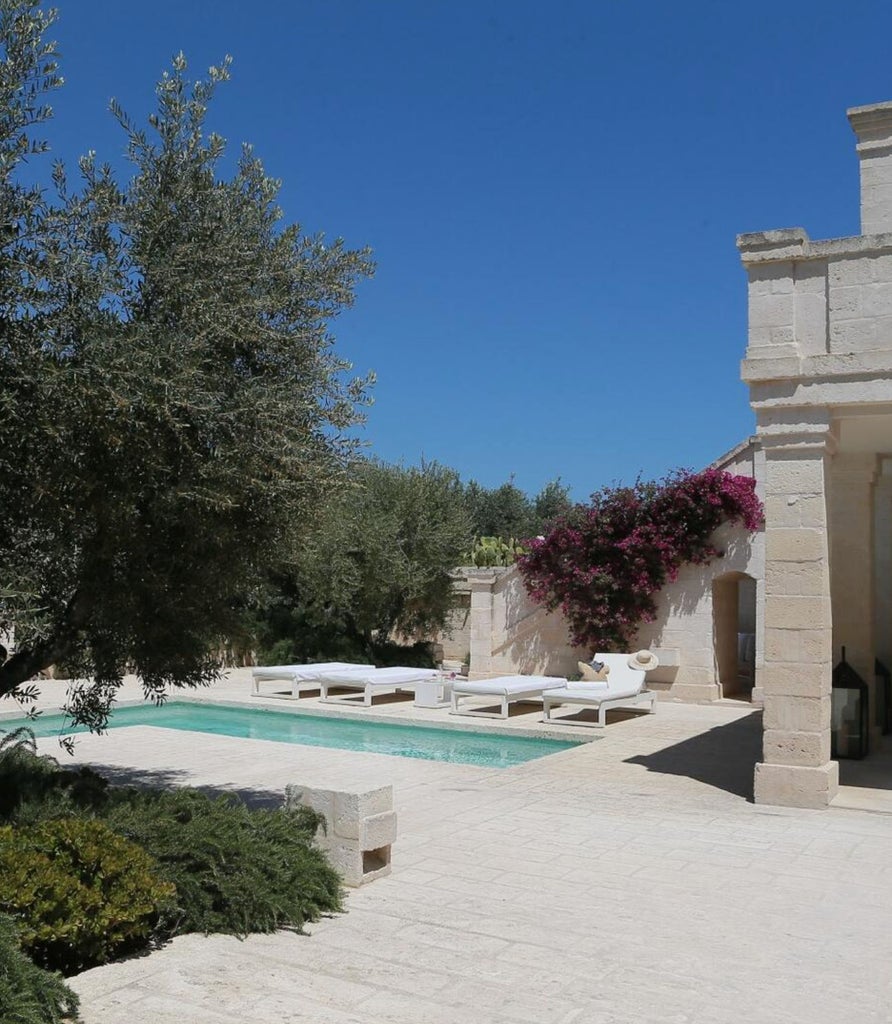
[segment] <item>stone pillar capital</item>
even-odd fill
[[[770,407],[757,410],[757,436],[768,458],[798,457],[803,458],[813,457],[817,458],[834,454],[839,447],[829,410],[816,408],[790,408],[778,409]]]
[[[496,572],[492,569],[469,569],[466,573],[467,580],[471,588],[472,592],[477,592],[491,590],[494,585],[496,578]]]

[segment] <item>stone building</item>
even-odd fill
[[[838,764],[831,759],[831,678],[844,646],[848,662],[867,684],[875,704],[875,658],[892,667],[892,189],[892,102],[851,109],[847,114],[857,140],[861,186],[861,235],[813,242],[801,227],[740,235],[737,243],[748,278],[749,335],[742,373],[756,417],[756,435],[720,460],[718,466],[754,476],[767,513],[764,534],[748,538],[732,531],[724,538],[725,557],[704,568],[692,567],[661,595],[658,620],[641,628],[638,643],[655,647],[662,661],[653,681],[671,698],[702,701],[735,695],[764,704],[763,754],[755,772],[755,797],[758,802],[814,807],[827,806],[838,789]],[[470,658],[471,675],[483,676],[512,671],[563,674],[574,669],[579,652],[570,647],[562,619],[530,604],[516,570],[466,570],[460,583],[466,606],[457,611],[450,656]],[[880,740],[872,715],[873,742]]]
[[[892,432],[892,102],[851,109],[847,114],[857,139],[861,187],[861,235],[815,242],[800,228],[741,235],[737,243],[749,280],[749,338],[742,372],[757,419],[757,435],[764,454],[766,523],[764,661],[757,674],[765,705],[763,759],[755,770],[756,801],[818,807],[827,805],[838,789],[838,766],[831,758],[831,671],[845,646],[848,662],[873,689],[876,655],[887,661],[892,648],[889,583]]]

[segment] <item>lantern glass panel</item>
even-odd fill
[[[844,648],[842,660],[833,670],[831,700],[831,758],[862,758],[868,753],[869,721],[869,702],[867,685],[857,672],[845,660]]]

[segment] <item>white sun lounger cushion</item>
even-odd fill
[[[524,675],[513,675],[475,681],[456,680],[453,686],[454,692],[465,694],[478,694],[484,696],[510,696],[514,694],[534,692],[566,686],[566,679],[555,677]]]
[[[268,679],[296,678],[305,681],[314,681],[327,672],[340,670],[347,671],[367,670],[374,666],[364,664],[360,665],[349,663],[337,662],[297,665],[261,666],[252,668],[252,674],[255,678]]]
[[[610,669],[606,682],[581,681],[567,683],[567,689],[579,697],[588,696],[594,699],[611,700],[634,696],[641,691],[645,684],[645,671],[631,668],[628,664],[629,654],[619,654],[597,653],[595,659],[608,665]]]
[[[353,671],[333,670],[324,673],[324,680],[328,683],[349,685],[359,688],[370,686],[386,688],[393,688],[440,676],[439,670],[432,669],[401,667],[367,669],[363,671]]]

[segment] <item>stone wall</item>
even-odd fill
[[[715,643],[721,613],[714,601],[715,583],[723,580],[748,583],[756,592],[751,617],[755,640],[755,666],[762,665],[762,610],[764,571],[764,535],[750,535],[740,528],[722,527],[715,540],[725,555],[706,566],[685,566],[659,596],[656,621],[642,625],[634,646],[655,649],[662,666],[648,676],[649,682],[672,698],[691,701],[710,701],[722,696],[721,675]],[[452,616],[451,635],[438,638],[456,660],[470,652],[470,677],[483,678],[507,674],[540,674],[564,676],[577,672],[577,661],[590,657],[593,652],[572,647],[566,622],[560,612],[548,613],[529,599],[519,571],[515,567],[488,569],[466,568],[457,570],[456,593],[461,605]],[[713,464],[732,473],[756,477],[758,494],[762,491],[763,456],[757,444],[751,438]],[[736,649],[738,625],[736,621],[724,625]]]

